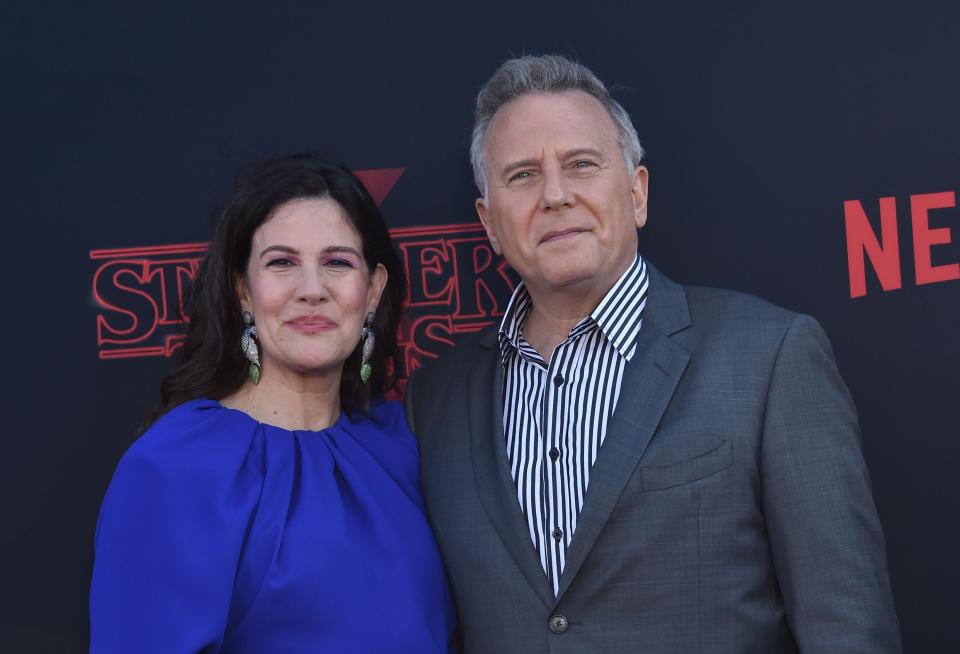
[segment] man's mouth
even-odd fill
[[[541,243],[543,243],[563,240],[581,233],[586,230],[584,230],[577,228],[570,228],[568,229],[551,231],[546,233],[541,240]]]

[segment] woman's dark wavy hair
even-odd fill
[[[345,362],[341,383],[341,402],[345,410],[365,412],[372,397],[383,393],[395,383],[399,365],[396,333],[407,288],[406,277],[380,210],[362,183],[344,167],[328,163],[313,153],[303,153],[254,163],[239,176],[231,196],[217,213],[213,236],[198,271],[189,301],[189,322],[178,367],[166,376],[161,385],[161,401],[145,421],[144,428],[171,409],[190,400],[204,397],[218,400],[237,392],[247,378],[248,364],[239,347],[243,323],[237,283],[246,273],[254,233],[282,204],[299,199],[330,199],[338,203],[361,238],[364,259],[371,272],[380,263],[386,268],[388,278],[373,320],[376,344],[371,360],[373,370],[368,385],[360,380],[361,350],[359,344]]]

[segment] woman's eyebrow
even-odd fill
[[[268,252],[273,251],[277,251],[286,253],[291,254],[299,254],[299,251],[295,248],[285,245],[269,245],[263,249],[260,253],[261,257]]]

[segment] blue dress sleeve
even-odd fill
[[[162,418],[131,447],[120,462],[103,501],[96,536],[96,553],[90,596],[91,654],[132,653],[192,654],[219,651],[230,616],[231,598],[248,525],[255,511],[262,482],[262,443],[258,443],[256,433],[232,412],[211,401],[199,400],[178,407]]]

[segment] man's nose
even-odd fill
[[[561,167],[548,167],[543,172],[543,183],[541,201],[541,211],[547,211],[554,210],[566,207],[572,206],[574,202],[574,198],[569,186],[569,182],[564,175]]]

